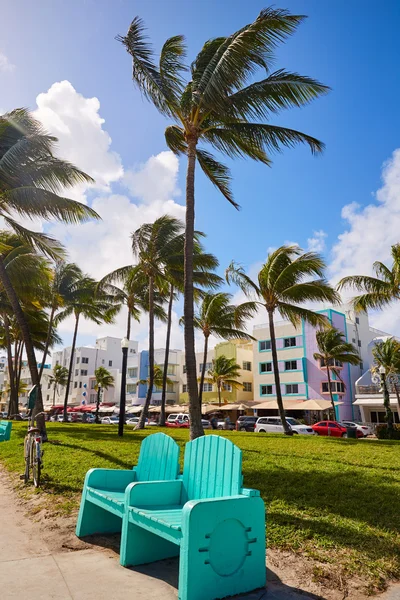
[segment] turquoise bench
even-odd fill
[[[157,480],[172,480],[178,477],[179,471],[179,447],[172,438],[162,433],[156,433],[145,438],[141,444],[138,465],[129,470],[96,468],[88,471],[85,478],[76,530],[76,536],[81,537],[97,533],[115,533],[121,531],[123,517],[125,509],[125,491],[128,485],[134,482],[143,482]]]
[[[4,420],[0,421],[0,441],[9,441],[10,439],[12,426],[12,422],[10,421],[2,421]]]
[[[242,452],[233,443],[223,437],[208,435],[187,443],[185,451],[183,476],[179,480],[163,481],[134,482],[128,485],[126,492],[126,506],[122,528],[120,561],[123,566],[134,566],[179,555],[179,600],[211,600],[250,591],[264,586],[266,578],[265,555],[265,507],[258,491],[242,488]]]

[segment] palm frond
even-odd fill
[[[55,260],[65,257],[65,251],[60,242],[48,234],[30,231],[9,217],[3,216],[4,220],[21,238],[25,243],[47,256]]]
[[[279,312],[283,318],[289,320],[294,326],[298,326],[301,322],[302,319],[314,326],[322,325],[326,325],[327,319],[325,315],[313,311],[305,308],[283,302],[278,302],[277,307]]]
[[[306,252],[299,255],[282,269],[277,278],[274,286],[277,291],[282,291],[302,281],[307,277],[314,276],[322,277],[326,266],[325,262],[319,254],[312,252]]]
[[[174,102],[177,105],[179,101],[178,99],[181,95],[183,90],[184,84],[182,77],[183,72],[188,69],[182,59],[186,56],[185,38],[181,35],[177,35],[166,40],[163,46],[160,54],[159,71],[162,82],[164,87],[167,91],[169,100]]]
[[[340,297],[337,291],[331,287],[327,280],[324,278],[302,283],[298,283],[282,291],[280,295],[281,299],[285,302],[293,302],[297,303],[310,302],[328,302],[334,304],[338,304],[340,301]]]
[[[226,280],[228,284],[233,283],[237,285],[248,296],[254,294],[258,297],[262,297],[261,290],[256,284],[245,272],[242,266],[232,261],[226,270],[225,273]]]
[[[187,146],[184,135],[184,132],[182,128],[176,125],[171,125],[166,128],[165,133],[165,137],[166,143],[170,150],[176,155],[185,154],[187,150]]]
[[[200,166],[205,174],[229,202],[237,209],[239,209],[239,205],[234,201],[231,189],[231,179],[230,170],[226,166],[219,162],[208,152],[204,150],[197,149],[196,155]]]

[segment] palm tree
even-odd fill
[[[53,375],[49,376],[49,386],[53,385],[53,407],[55,404],[55,396],[57,391],[60,386],[64,388],[67,384],[69,372],[67,368],[59,364],[56,364],[53,370]]]
[[[114,378],[108,370],[105,367],[101,366],[95,370],[95,377],[96,381],[95,388],[97,392],[96,405],[95,419],[95,423],[99,423],[98,416],[101,394],[101,390],[104,389],[108,390],[108,388],[114,386]]]
[[[182,222],[175,218],[165,215],[151,223],[143,225],[132,234],[132,248],[134,256],[138,259],[138,267],[148,280],[149,344],[149,384],[143,409],[136,429],[144,429],[152,393],[154,382],[154,295],[156,291],[165,296],[168,289],[168,282],[165,275],[165,266],[172,249],[175,245],[175,239],[180,233],[183,226]]]
[[[260,270],[257,283],[244,273],[243,268],[232,262],[226,272],[227,281],[236,283],[246,295],[254,300],[248,303],[247,310],[256,310],[258,306],[262,306],[266,309],[268,316],[273,366],[278,407],[283,426],[286,434],[290,435],[291,431],[285,419],[285,412],[282,399],[274,322],[274,316],[276,312],[296,326],[303,320],[308,322],[315,326],[326,324],[326,317],[302,306],[303,303],[320,302],[338,303],[340,298],[337,292],[332,288],[324,277],[325,262],[318,253],[308,252],[304,253],[298,246],[283,246],[268,255],[267,261]]]
[[[55,157],[53,150],[57,139],[47,134],[39,123],[24,109],[17,109],[0,116],[0,214],[7,225],[29,245],[54,258],[59,258],[64,253],[61,245],[49,235],[30,231],[21,225],[12,215],[31,218],[37,217],[47,220],[56,220],[69,223],[79,223],[91,218],[99,218],[96,212],[89,207],[60,195],[65,189],[81,182],[93,182],[90,177],[67,161]],[[0,248],[0,279],[18,321],[24,340],[26,354],[33,384],[37,386],[37,396],[34,414],[44,411],[36,357],[31,337],[18,296],[7,273],[4,262],[6,253],[4,248]],[[38,419],[38,425],[46,439],[45,421],[42,415]]]
[[[374,370],[379,372],[379,367],[383,367],[385,370],[384,376],[385,378],[385,382],[383,386],[384,396],[384,405],[386,413],[386,420],[388,425],[388,429],[391,433],[393,430],[393,414],[390,405],[390,397],[388,389],[387,378],[389,377],[393,382],[393,387],[396,394],[398,407],[398,414],[400,419],[400,397],[398,385],[398,380],[400,372],[400,344],[395,338],[389,338],[376,344],[372,350],[375,366]]]
[[[49,291],[49,301],[50,309],[48,333],[43,354],[42,363],[39,373],[39,379],[41,380],[52,334],[54,327],[54,319],[58,310],[68,305],[69,298],[73,298],[75,290],[75,284],[82,278],[83,274],[80,268],[74,263],[68,263],[62,260],[57,260],[53,269],[51,285]]]
[[[338,285],[338,289],[351,288],[363,293],[354,297],[352,303],[356,312],[365,312],[369,309],[381,309],[395,301],[400,299],[400,244],[396,244],[391,247],[392,264],[391,268],[387,267],[384,263],[377,261],[373,264],[373,269],[377,277],[358,275],[348,276],[341,279]]]
[[[154,365],[154,372],[153,387],[161,389],[164,384],[164,375],[163,368],[159,365]],[[138,384],[150,385],[150,377],[139,380]],[[167,377],[165,383],[172,385],[175,383],[171,379]]]
[[[235,378],[240,377],[240,366],[236,363],[235,358],[228,358],[222,355],[212,360],[212,368],[207,371],[207,377],[204,378],[204,382],[216,385],[217,389],[219,406],[221,406],[221,391],[226,386],[237,388],[243,387],[243,384]]]
[[[302,106],[328,91],[327,87],[313,79],[282,70],[270,72],[275,48],[295,31],[304,18],[280,9],[269,8],[262,10],[256,20],[227,37],[217,37],[206,42],[190,67],[190,81],[185,81],[183,75],[188,70],[185,63],[186,49],[184,37],[180,35],[167,39],[162,48],[157,66],[152,48],[148,41],[143,21],[138,17],[133,20],[126,35],[117,37],[132,57],[132,78],[145,98],[152,102],[161,114],[175,121],[165,131],[166,144],[177,155],[187,155],[184,295],[185,337],[185,348],[191,429],[191,438],[203,434],[198,401],[193,316],[193,247],[195,200],[195,168],[197,160],[204,173],[230,203],[238,209],[230,188],[231,178],[229,169],[198,144],[202,142],[231,158],[248,157],[268,165],[272,164],[269,154],[283,146],[291,147],[298,143],[306,143],[314,154],[323,150],[323,144],[314,138],[295,130],[257,121],[269,118],[283,109]],[[254,75],[258,68],[263,69],[266,77],[254,83]]]
[[[109,296],[99,293],[97,281],[86,275],[82,275],[82,277],[74,282],[73,288],[69,296],[68,303],[64,310],[60,311],[54,321],[55,325],[57,325],[66,318],[73,315],[75,319],[75,324],[72,343],[69,367],[68,379],[66,385],[64,403],[64,412],[63,421],[67,423],[67,408],[70,385],[73,369],[75,348],[80,319],[83,318],[92,321],[98,325],[102,323],[111,323],[115,315],[121,307],[116,303],[112,301]]]
[[[8,418],[12,419],[18,416],[19,412],[18,410],[19,406],[19,396],[26,396],[28,389],[26,382],[19,380],[16,390],[17,398],[16,404],[12,404],[12,400],[11,396],[13,388],[11,380],[8,380],[3,390],[4,397],[9,399]]]
[[[336,417],[336,409],[333,396],[331,382],[331,373],[334,373],[336,377],[340,379],[340,374],[339,369],[342,364],[347,363],[354,365],[360,364],[361,360],[356,348],[350,343],[346,342],[344,334],[336,328],[330,326],[316,331],[316,338],[318,349],[313,355],[314,359],[321,361],[321,366],[325,366],[327,370],[328,387],[334,416]]]
[[[164,364],[164,382],[162,388],[161,408],[159,425],[164,427],[166,416],[165,412],[166,400],[166,382],[169,360],[170,339],[172,322],[172,313],[173,303],[179,293],[183,292],[184,286],[184,233],[173,241],[175,247],[166,261],[165,272],[169,283],[166,342]],[[199,239],[205,235],[201,232],[195,231],[193,263],[194,268],[193,277],[194,282],[199,288],[195,287],[195,294],[200,297],[203,293],[201,288],[215,289],[222,283],[222,278],[211,272],[219,266],[218,260],[214,255],[206,253]]]
[[[194,327],[202,332],[204,337],[204,344],[203,359],[199,389],[199,402],[201,408],[203,386],[205,378],[208,348],[210,334],[223,339],[255,339],[245,331],[246,320],[251,314],[246,309],[246,307],[236,306],[231,304],[231,294],[221,292],[214,294],[210,293],[204,294],[201,300],[198,312],[194,317]]]

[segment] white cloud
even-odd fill
[[[320,253],[324,252],[326,248],[326,241],[327,233],[322,230],[312,232],[314,237],[308,238],[307,243],[307,247],[308,251]]]
[[[158,155],[150,157],[146,163],[134,169],[130,169],[125,173],[124,180],[125,185],[134,196],[141,199],[144,203],[149,204],[161,198],[175,197],[181,194],[177,186],[177,180],[179,165],[178,158],[170,151],[162,151]]]
[[[62,81],[53,84],[47,92],[39,94],[36,99],[37,109],[34,113],[35,117],[40,120],[49,132],[58,138],[58,152],[59,156],[71,162],[95,179],[94,185],[82,184],[66,192],[66,196],[85,201],[85,193],[90,187],[110,192],[110,185],[123,177],[123,168],[120,156],[110,149],[112,139],[103,127],[105,121],[100,115],[100,102],[96,97],[88,98],[77,92],[69,81]]]
[[[15,70],[15,65],[10,62],[8,58],[4,53],[0,52],[0,72],[11,72]]]

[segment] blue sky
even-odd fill
[[[243,208],[236,212],[199,173],[196,190],[196,226],[207,233],[207,248],[217,254],[223,268],[233,258],[249,267],[264,259],[268,248],[293,240],[305,248],[316,230],[326,232],[324,252],[334,274],[364,267],[367,272],[375,258],[386,260],[391,243],[395,242],[396,230],[382,239],[376,246],[377,257],[370,252],[380,217],[384,223],[388,214],[378,212],[373,218],[362,209],[377,202],[374,194],[382,187],[382,166],[399,146],[400,117],[399,102],[400,83],[398,73],[400,3],[388,0],[378,5],[368,0],[337,1],[333,2],[287,0],[277,5],[309,17],[295,35],[277,51],[276,68],[284,68],[317,78],[332,88],[330,94],[303,109],[283,112],[274,122],[304,131],[325,141],[327,151],[315,159],[306,148],[287,150],[275,157],[272,169],[259,164],[237,160],[232,164],[234,196]],[[119,154],[125,169],[135,168],[166,149],[163,134],[167,122],[140,95],[131,82],[129,57],[114,36],[125,33],[133,17],[138,14],[145,20],[157,51],[167,37],[180,33],[186,34],[190,61],[207,38],[230,33],[252,20],[266,3],[253,0],[205,0],[196,4],[179,0],[162,1],[88,0],[50,1],[6,0],[2,8],[3,29],[0,44],[0,51],[14,68],[0,68],[0,109],[7,110],[21,105],[35,109],[38,94],[47,92],[55,82],[67,80],[83,98],[98,98],[105,129],[112,138],[111,150]],[[397,197],[397,161],[392,158],[394,165],[382,194],[387,198]],[[177,187],[184,189],[185,163],[180,161]],[[119,179],[110,184],[113,192],[125,193]],[[355,261],[351,258],[364,242],[367,250]],[[343,207],[355,202],[361,206],[355,211],[351,209],[342,215]],[[347,237],[338,239],[347,229],[353,237]],[[374,233],[364,241],[363,230],[370,232]],[[176,202],[182,203],[184,198],[175,196]]]

